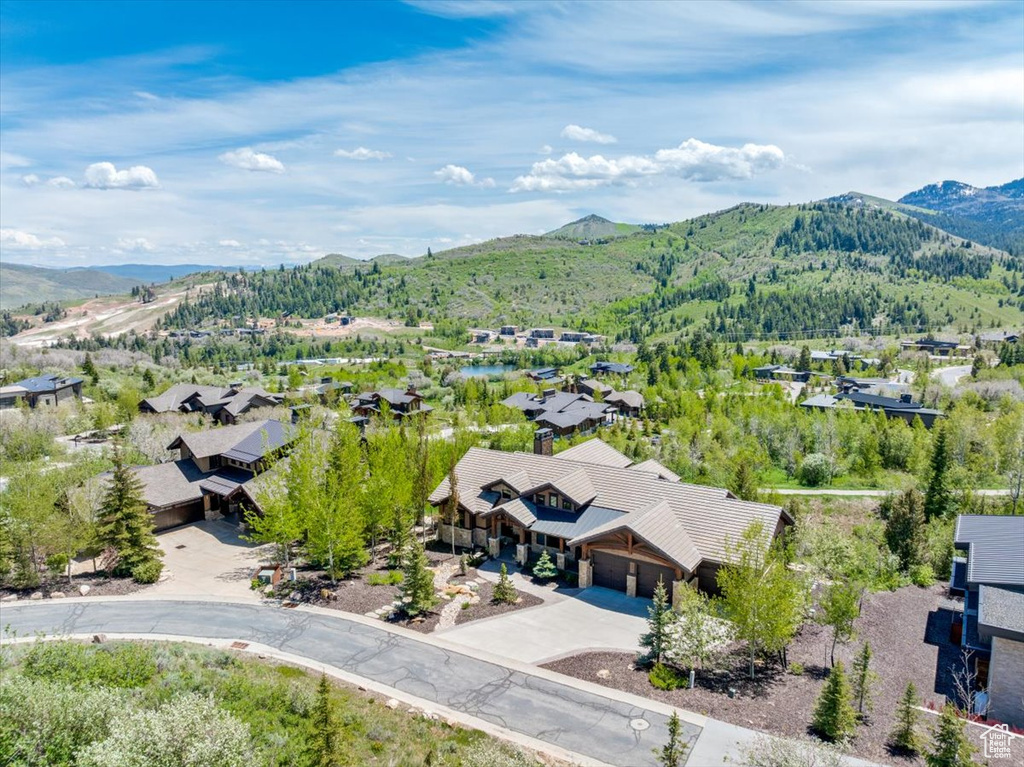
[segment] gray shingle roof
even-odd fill
[[[979,589],[979,601],[978,622],[979,626],[1021,635],[1021,641],[1024,641],[1024,593],[1017,591],[985,585],[981,585]]]
[[[19,386],[33,393],[38,393],[51,392],[64,387],[82,383],[83,379],[74,377],[64,378],[52,374],[28,378],[15,382],[14,386]]]
[[[556,458],[592,464],[610,466],[620,468],[630,466],[632,460],[599,438],[596,437],[587,441],[556,454]]]
[[[602,525],[624,516],[623,512],[593,506],[589,506],[586,510],[579,514],[572,512],[543,508],[538,511],[537,521],[529,528],[533,531],[562,538],[567,540],[581,536]]]
[[[621,404],[630,408],[642,408],[645,403],[643,395],[638,392],[630,390],[624,391],[615,391],[605,396],[605,401],[616,405]]]
[[[960,515],[957,520],[954,541],[957,548],[969,548],[967,578],[969,584],[993,584],[1024,587],[1024,516],[974,515]]]
[[[527,527],[531,526],[536,521],[537,508],[533,503],[526,499],[520,498],[516,498],[496,506],[481,515],[483,518],[499,512],[503,513]]]
[[[275,420],[264,421],[219,427],[198,432],[181,434],[167,447],[174,450],[181,444],[185,445],[193,455],[201,458],[217,455],[223,455],[244,462],[249,462],[285,445],[291,440],[294,434],[294,428]]]
[[[669,558],[692,572],[701,562],[702,557],[686,530],[683,520],[677,515],[668,501],[662,500],[637,513],[624,515],[595,528],[584,535],[580,535],[569,542],[572,547],[599,538],[614,532],[628,531]]]
[[[495,496],[485,490],[501,478],[522,471],[531,479],[530,487],[539,487],[545,483],[556,484],[559,479],[582,470],[595,490],[591,506],[633,515],[665,502],[672,518],[660,529],[651,519],[643,529],[645,534],[657,537],[654,531],[663,529],[672,540],[665,544],[667,555],[681,551],[691,556],[688,546],[679,542],[672,531],[679,525],[701,558],[723,562],[726,539],[737,540],[751,522],[760,521],[773,533],[781,519],[788,519],[780,507],[741,501],[730,497],[725,489],[665,481],[654,474],[627,468],[585,463],[567,459],[564,454],[549,456],[471,448],[457,464],[461,502],[464,507],[478,515],[492,509]],[[448,482],[445,478],[431,495],[429,501],[436,506],[448,498]],[[659,548],[659,544],[652,540],[651,544]]]
[[[150,506],[157,508],[178,505],[201,498],[203,493],[200,483],[206,477],[191,460],[186,459],[150,466],[138,467],[132,470],[143,484],[143,497]],[[103,477],[109,477],[109,473]]]
[[[646,472],[655,474],[664,480],[675,482],[681,481],[680,477],[659,462],[653,459],[649,459],[640,463],[630,467],[632,470]]]

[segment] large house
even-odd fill
[[[937,418],[944,417],[944,413],[939,410],[925,407],[920,403],[912,401],[910,394],[901,394],[899,398],[895,398],[853,390],[848,392],[841,392],[835,395],[825,394],[815,395],[800,403],[801,407],[810,409],[825,410],[847,407],[857,411],[881,411],[887,418],[902,418],[910,425],[919,417],[926,428],[931,428]]]
[[[179,435],[167,448],[179,451],[179,460],[133,469],[143,485],[143,496],[154,517],[154,528],[159,530],[237,512],[243,502],[258,508],[253,488],[255,478],[289,450],[297,434],[293,426],[274,420],[267,420]]]
[[[592,397],[581,393],[561,392],[551,388],[540,394],[533,394],[526,392],[518,392],[501,401],[503,405],[521,410],[528,419],[560,436],[591,431],[597,427],[611,423],[616,407],[606,402],[595,402]]]
[[[987,694],[988,718],[1017,727],[1024,727],[1024,516],[961,515],[957,520],[954,536],[954,547],[966,553],[965,557],[955,559],[950,589],[965,594],[961,645],[974,654],[976,682]]]
[[[560,568],[577,569],[579,587],[600,586],[625,592],[631,596],[650,597],[660,579],[675,597],[681,584],[688,583],[714,593],[718,568],[725,561],[727,541],[737,541],[751,522],[761,522],[769,535],[778,534],[793,521],[781,507],[738,500],[725,489],[685,484],[667,468],[652,460],[638,464],[596,438],[552,456],[552,432],[543,428],[535,433],[534,453],[505,452],[472,447],[454,467],[459,489],[458,515],[454,527],[443,523],[439,529],[442,539],[464,547],[481,546],[497,557],[503,545],[515,545],[516,560],[522,562],[547,550]],[[440,508],[450,502],[450,486],[447,477],[429,497],[429,503]]]
[[[400,420],[415,415],[429,413],[433,408],[423,402],[423,397],[413,389],[384,388],[377,391],[361,393],[356,395],[351,404],[351,409],[355,415],[368,418],[376,415],[380,415],[384,406],[388,409],[393,419]]]
[[[23,401],[30,409],[42,406],[56,406],[63,402],[75,399],[81,399],[83,379],[75,377],[63,377],[50,374],[24,379],[11,385],[0,387],[0,409],[13,408]]]
[[[200,412],[210,415],[221,424],[235,424],[238,417],[254,409],[262,407],[271,407],[281,404],[283,397],[278,394],[272,394],[259,387],[247,387],[237,384],[226,387],[200,385],[183,383],[174,385],[159,395],[144,399],[139,403],[139,411],[145,413],[188,412]]]

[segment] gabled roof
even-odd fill
[[[632,460],[599,438],[595,437],[559,453],[554,456],[560,459],[592,464],[624,468],[631,464]]]
[[[602,361],[598,361],[591,365],[590,369],[595,372],[605,372],[621,374],[628,374],[634,370],[632,365],[625,363]]]
[[[633,470],[656,474],[661,479],[673,482],[677,482],[682,481],[680,477],[669,469],[654,459],[649,459],[640,463],[629,467]]]
[[[294,438],[295,430],[291,425],[274,420],[219,427],[198,432],[181,434],[167,448],[173,450],[184,444],[194,456],[201,458],[220,455],[244,462],[251,462],[286,445]]]
[[[143,399],[139,406],[145,405],[156,413],[168,412],[179,409],[183,403],[196,395],[214,400],[223,399],[229,390],[223,387],[209,386],[183,383],[172,386],[159,395]]]
[[[645,403],[643,395],[633,390],[628,390],[624,391],[614,391],[605,397],[605,401],[611,404],[616,404],[620,403],[630,408],[642,408]]]
[[[580,468],[565,475],[543,483],[530,489],[524,494],[531,495],[544,489],[550,487],[567,497],[578,506],[582,506],[592,501],[596,494],[585,469]]]
[[[569,546],[576,546],[618,532],[629,532],[686,569],[692,571],[700,564],[702,557],[686,530],[683,522],[674,511],[668,501],[662,500],[637,513],[628,514],[597,527],[588,532],[569,541]]]
[[[530,500],[523,498],[516,498],[500,504],[481,514],[483,518],[499,512],[503,513],[516,520],[525,527],[529,527],[536,521],[537,508]]]
[[[960,515],[957,519],[953,542],[957,548],[968,549],[967,583],[972,584],[990,584],[1024,588],[1024,516],[980,515]]]
[[[734,498],[724,489],[662,480],[657,474],[626,468],[575,461],[565,457],[568,452],[553,456],[505,452],[473,447],[456,464],[461,504],[471,512],[482,514],[492,509],[497,498],[489,489],[495,481],[521,471],[530,478],[530,487],[553,484],[582,469],[595,491],[589,506],[632,515],[665,502],[702,558],[718,562],[724,560],[726,539],[738,540],[750,522],[759,521],[772,533],[780,523],[792,521],[780,507],[765,504],[745,502]],[[448,478],[445,478],[428,498],[431,504],[437,505],[449,498]]]

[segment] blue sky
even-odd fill
[[[1024,175],[1024,2],[677,2],[451,2],[410,3],[0,2],[0,244],[4,260],[51,265],[139,262],[269,264],[309,260],[331,251],[362,257],[388,252],[416,255],[507,234],[543,232],[590,212],[633,223],[673,221],[744,201],[797,203],[852,190],[893,197],[947,177],[987,186]]]

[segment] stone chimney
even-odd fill
[[[553,453],[553,433],[551,429],[547,428],[540,428],[535,431],[534,436],[534,453],[540,455],[551,456]]]

